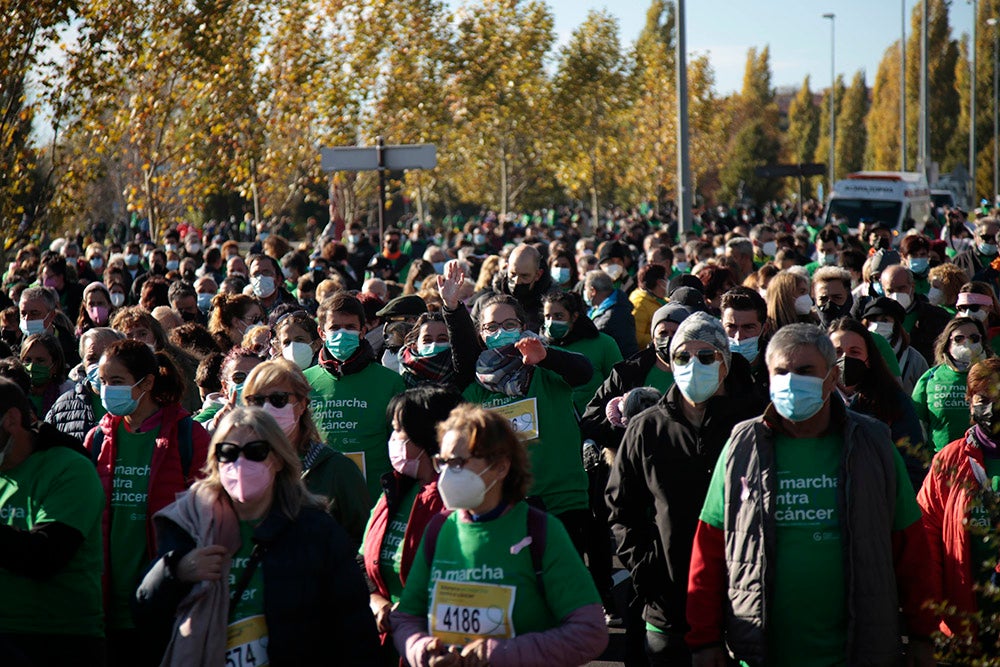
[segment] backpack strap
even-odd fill
[[[528,536],[532,539],[529,546],[532,561],[532,565],[535,573],[537,587],[543,598],[545,597],[545,589],[543,579],[543,559],[546,547],[548,514],[536,508],[529,506],[527,517],[527,524]]]
[[[437,539],[444,522],[452,512],[445,511],[437,514],[432,517],[425,528],[424,539],[424,551],[426,563],[429,569],[432,565],[436,548]]]
[[[193,421],[191,416],[187,415],[180,420],[177,433],[179,454],[182,468],[182,472],[186,482],[190,482],[190,469],[193,457]]]

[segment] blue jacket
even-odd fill
[[[632,304],[621,290],[617,289],[600,304],[591,309],[590,314],[591,319],[599,331],[608,335],[614,339],[619,346],[623,359],[627,359],[639,351],[636,334],[635,318],[632,314]]]

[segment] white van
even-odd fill
[[[876,221],[886,224],[893,230],[896,241],[912,227],[922,232],[926,219],[933,213],[929,186],[923,174],[914,172],[861,171],[849,174],[845,179],[836,182],[823,222],[830,225],[835,219],[841,221],[846,219],[848,227],[853,231],[857,229],[862,221],[871,222]]]

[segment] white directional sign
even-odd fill
[[[321,148],[321,166],[324,171],[372,171],[379,170],[378,147],[337,147],[335,148]],[[436,165],[436,146],[432,144],[417,144],[413,145],[387,145],[381,148],[383,161],[382,168],[391,171],[397,171],[415,169],[433,169]]]

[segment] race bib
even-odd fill
[[[356,464],[367,482],[366,464],[365,461],[365,452],[345,452],[344,455]]]
[[[479,638],[495,638],[500,639],[514,637],[512,615],[516,592],[515,586],[446,581],[438,580],[434,586],[431,603],[429,625],[432,635],[450,644],[463,645]]]
[[[264,615],[256,615],[228,625],[227,633],[227,648],[225,656],[225,667],[264,667],[269,664],[267,652],[268,638],[266,621]]]
[[[526,441],[538,438],[538,411],[536,398],[528,398],[498,407],[490,408],[490,410],[502,416],[510,422],[513,429],[521,439]]]

